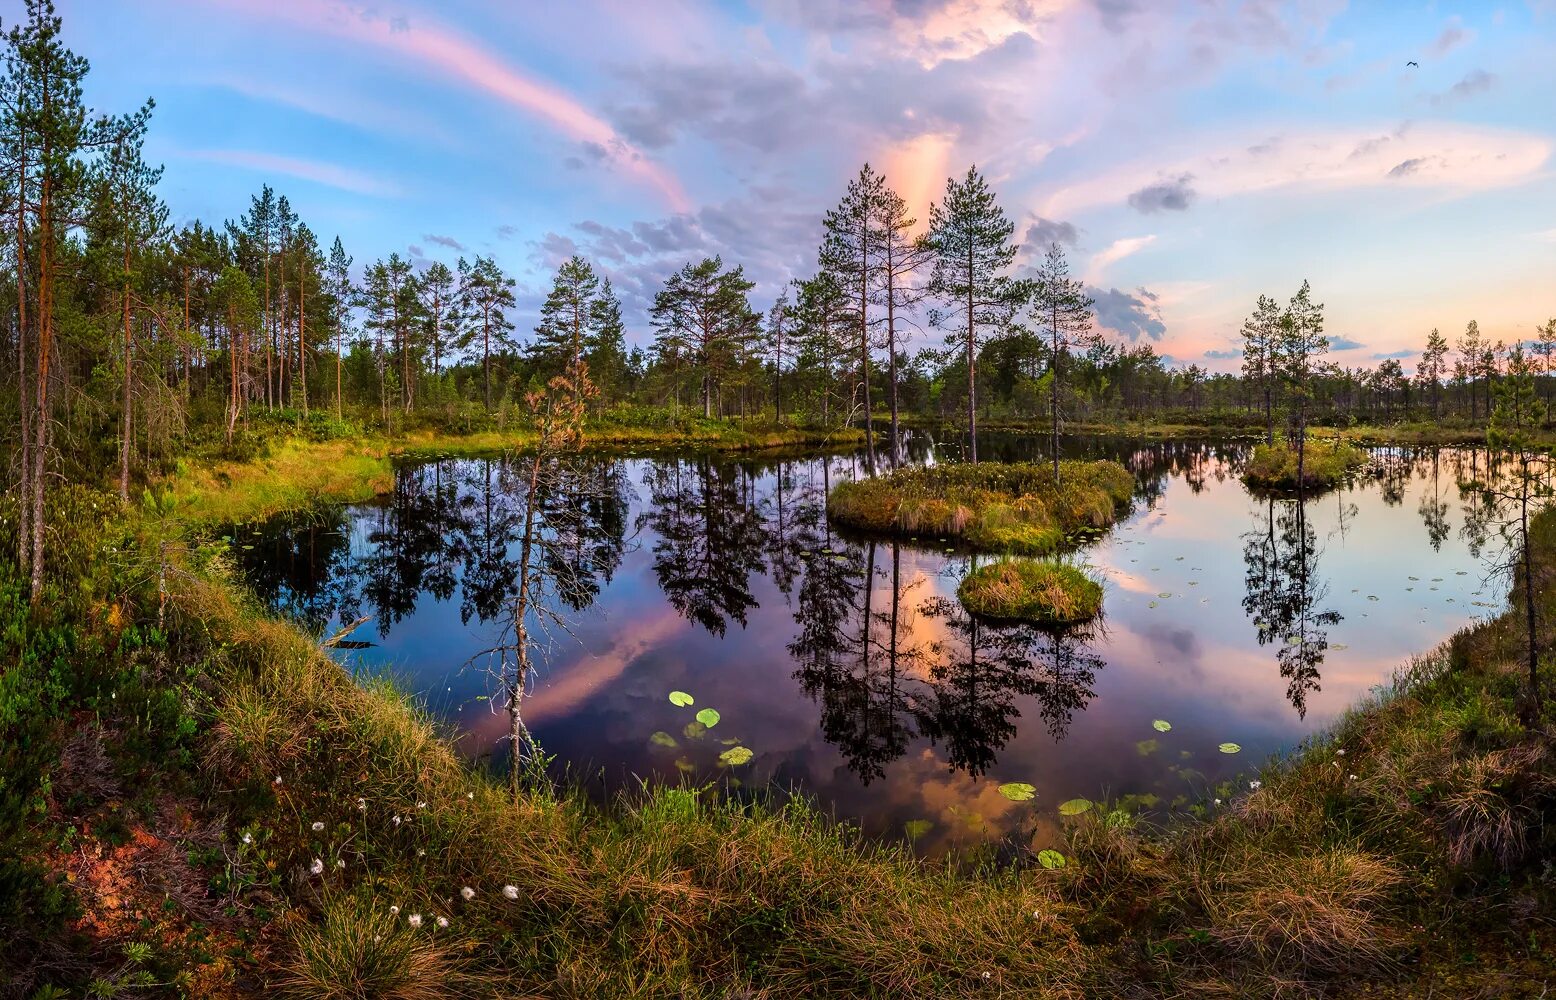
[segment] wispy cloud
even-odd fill
[[[656,188],[676,211],[684,211],[691,206],[678,180],[667,169],[647,157],[615,132],[611,125],[564,90],[523,73],[477,43],[425,19],[387,18],[335,4],[317,3],[306,0],[226,0],[229,4],[261,18],[280,18],[409,59],[421,69],[474,88],[540,118],[574,140],[606,150],[612,163]]]
[[[384,198],[396,197],[403,193],[401,188],[393,182],[356,170],[331,163],[253,150],[231,149],[175,149],[168,152],[170,158],[202,161],[223,164],[269,175],[279,174],[353,193]]]
[[[1102,275],[1110,265],[1135,253],[1152,243],[1157,237],[1153,234],[1117,239],[1093,256],[1089,263],[1086,274],[1086,280],[1094,284],[1099,283]]]

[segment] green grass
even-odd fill
[[[1108,528],[1132,498],[1134,481],[1129,472],[1116,462],[1061,462],[1060,484],[1056,487],[1050,465],[1033,463],[983,463],[904,468],[889,474],[838,484],[828,497],[827,512],[838,523],[863,531],[906,536],[955,539],[981,551],[1035,555],[1050,554],[1075,534]]]
[[[996,620],[1019,620],[1050,625],[1078,624],[1095,618],[1101,611],[1103,588],[1078,567],[1063,562],[1007,559],[978,568],[963,578],[956,591],[961,602],[970,613]]]
[[[1282,441],[1272,445],[1260,444],[1244,469],[1243,480],[1251,486],[1270,489],[1329,488],[1337,485],[1368,463],[1368,455],[1364,450],[1339,439],[1310,437],[1305,445],[1299,485],[1298,450]]]

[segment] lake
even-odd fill
[[[799,793],[874,836],[911,839],[926,854],[986,844],[1048,845],[1061,801],[1081,797],[1159,813],[1204,809],[1238,791],[1267,756],[1291,749],[1464,624],[1502,609],[1505,584],[1485,579],[1489,531],[1476,493],[1457,484],[1485,470],[1487,453],[1473,449],[1374,449],[1374,469],[1345,488],[1305,499],[1251,494],[1237,477],[1248,443],[1066,440],[1065,456],[1116,458],[1138,477],[1134,509],[1112,532],[1072,553],[1105,581],[1103,621],[1066,634],[972,621],[955,601],[956,582],[981,559],[938,539],[867,539],[829,527],[823,508],[828,487],[864,471],[861,455],[581,454],[542,504],[550,542],[547,603],[563,621],[549,629],[523,715],[557,770],[603,797],[644,780]],[[324,636],[365,617],[336,654],[354,670],[389,673],[455,729],[471,757],[504,758],[507,726],[487,652],[499,643],[514,581],[525,481],[500,458],[402,464],[392,494],[364,504],[232,528],[234,554],[250,586],[271,606]],[[983,459],[1044,459],[1046,438],[991,435],[979,445]],[[953,461],[957,451],[920,433],[908,442],[909,461]],[[1038,791],[1032,802],[1012,802],[998,791],[1003,782],[1030,782]],[[718,757],[736,743],[753,751],[751,762],[731,768]],[[705,707],[720,713],[712,729],[693,719]],[[692,707],[671,704],[671,691],[691,694]]]

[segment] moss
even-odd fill
[[[1133,496],[1134,477],[1118,462],[1062,462],[1060,483],[1056,488],[1051,465],[1030,463],[982,463],[909,468],[836,486],[828,497],[828,513],[836,522],[862,531],[910,536],[954,538],[982,551],[1032,555],[1053,553],[1075,532],[1107,528],[1127,506]]]
[[[1332,488],[1368,463],[1369,457],[1365,451],[1341,440],[1311,438],[1305,444],[1302,466],[1302,488]],[[1298,489],[1298,454],[1296,449],[1283,442],[1273,445],[1259,444],[1244,470],[1243,479],[1250,486],[1272,489]]]
[[[1077,624],[1094,619],[1101,611],[1102,587],[1076,566],[1059,562],[1016,559],[986,565],[968,574],[959,585],[957,593],[964,607],[973,614],[996,620],[1019,620],[1051,625]]]

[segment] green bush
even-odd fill
[[[1101,611],[1102,587],[1077,566],[1061,562],[1012,559],[983,566],[964,577],[956,592],[964,607],[973,614],[996,620],[1018,620],[1050,625],[1078,624],[1095,618]]]

